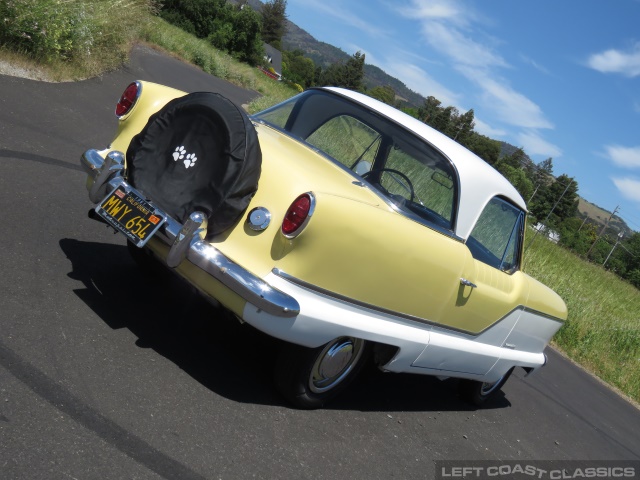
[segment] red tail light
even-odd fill
[[[305,193],[296,198],[289,208],[282,223],[282,233],[288,238],[293,238],[301,233],[312,215],[315,208],[315,198],[312,193]]]
[[[128,113],[132,109],[136,102],[141,92],[141,84],[138,82],[133,82],[126,88],[117,104],[115,111],[116,116],[120,118]]]

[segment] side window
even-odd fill
[[[515,271],[519,266],[520,251],[522,242],[522,234],[524,226],[524,212],[501,198],[494,197],[487,205],[478,220],[468,240],[467,245],[475,259],[503,271],[510,272]]]
[[[369,171],[374,160],[381,141],[380,134],[354,117],[342,115],[331,119],[318,128],[305,141],[318,148],[360,175]]]

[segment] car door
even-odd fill
[[[442,315],[442,324],[461,332],[459,337],[467,342],[474,342],[475,346],[470,343],[466,353],[460,353],[460,345],[451,345],[446,341],[440,343],[434,342],[427,347],[413,365],[422,367],[479,374],[485,374],[498,360],[497,349],[481,349],[481,344],[501,347],[520,315],[519,306],[524,305],[528,292],[528,283],[520,269],[525,217],[525,212],[501,197],[494,197],[485,207],[465,245],[468,253],[460,282],[454,295],[448,302]]]

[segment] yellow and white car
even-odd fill
[[[140,264],[157,260],[250,325],[284,342],[276,367],[276,385],[283,395],[299,408],[318,408],[345,388],[369,358],[383,370],[459,378],[463,395],[478,405],[501,387],[516,366],[531,373],[546,363],[543,350],[568,314],[561,297],[521,271],[526,204],[512,185],[494,169],[459,144],[412,117],[364,95],[339,88],[314,88],[252,117],[216,93],[186,93],[144,81],[129,84],[116,108],[120,126],[109,148],[84,152],[81,161],[88,174],[87,184],[95,218],[106,222],[126,236],[132,253]]]

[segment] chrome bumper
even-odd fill
[[[282,317],[294,317],[300,313],[300,306],[294,298],[274,288],[264,281],[229,259],[218,250],[203,239],[206,229],[206,218],[195,211],[183,225],[167,215],[167,220],[154,235],[170,247],[169,254],[165,260],[168,266],[175,268],[186,259],[206,272],[247,301],[267,313]],[[129,187],[122,175],[124,166],[124,155],[120,152],[112,151],[104,159],[97,150],[89,149],[81,156],[81,165],[94,181],[88,188],[91,201],[96,204],[105,198],[107,194],[121,185]]]

